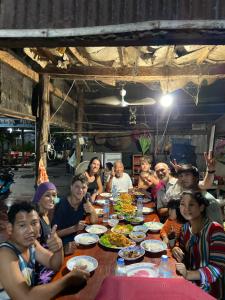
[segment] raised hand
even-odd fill
[[[208,154],[205,152],[204,151],[204,156],[206,164],[207,170],[210,171],[215,171],[215,167],[216,163],[214,158],[213,157],[213,153],[211,150]]]
[[[170,163],[177,173],[182,167],[182,166],[178,164],[177,163],[176,159],[173,159],[173,161],[170,161]]]
[[[57,252],[62,249],[62,241],[58,236],[56,232],[57,230],[57,225],[54,225],[52,228],[51,232],[47,240],[47,245],[49,250],[54,253]]]

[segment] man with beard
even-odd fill
[[[159,162],[161,163],[156,164],[155,169],[156,174],[160,181],[160,187],[157,192],[157,208],[158,214],[162,217],[168,216],[168,211],[167,204],[170,199],[175,197],[179,198],[180,193],[182,188],[178,180],[170,174],[170,170],[167,164]],[[202,190],[205,190],[211,187],[214,179],[215,167],[215,161],[212,157],[212,151],[208,155],[204,153],[205,162],[206,162],[207,169],[205,177],[203,181],[199,181],[195,184],[195,188],[198,188]],[[176,171],[180,171],[181,167],[180,165],[177,165],[176,160],[173,165]]]
[[[43,285],[35,286],[35,261],[55,271],[59,270],[63,261],[63,249],[61,239],[57,236],[56,231],[57,227],[54,226],[47,240],[48,249],[43,248],[37,240],[40,233],[40,225],[39,216],[32,204],[25,202],[20,202],[12,205],[8,213],[8,217],[9,223],[7,227],[9,236],[9,240],[0,244],[0,299],[5,300],[13,299],[17,300],[21,299],[26,300],[44,299],[49,300],[70,288],[75,284],[76,287],[85,284],[89,274],[85,271],[76,269],[69,273],[59,280]]]

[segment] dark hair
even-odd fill
[[[88,181],[87,177],[83,174],[77,174],[79,175],[75,175],[72,179],[71,185],[73,185],[76,181],[80,181],[84,184],[88,185]]]
[[[180,209],[180,200],[172,199],[167,203],[167,207],[168,209],[172,209],[176,210],[177,220],[180,223],[185,223],[186,221],[182,215],[181,216]]]
[[[29,213],[34,210],[35,211],[37,211],[35,205],[32,203],[25,201],[21,201],[23,202],[17,202],[13,204],[10,208],[8,212],[8,221],[12,224],[14,224],[16,217],[16,215],[20,212],[25,212]]]
[[[180,168],[178,169],[177,174],[178,176],[183,173],[190,173],[196,178],[199,180],[199,173],[198,169],[194,166],[193,166],[190,164],[182,164]]]
[[[93,157],[90,161],[88,166],[87,169],[87,173],[90,174],[91,164],[92,164],[94,160],[98,160],[100,164],[100,167],[98,172],[96,172],[98,173],[94,175],[97,177],[101,175],[100,174],[102,167],[101,160],[97,157]]]
[[[205,215],[207,205],[208,207],[209,205],[209,201],[204,197],[200,191],[184,190],[182,193],[181,198],[184,195],[190,195],[193,199],[197,200],[196,201],[199,205],[199,206],[203,205],[205,206],[205,210],[203,211],[203,215]]]
[[[107,162],[106,165],[106,166],[111,172],[113,165],[111,162]]]

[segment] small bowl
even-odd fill
[[[119,220],[117,219],[108,219],[108,224],[111,228],[112,227],[116,226],[119,222]]]
[[[133,232],[144,232],[146,234],[148,230],[148,227],[144,225],[138,225],[133,227]]]
[[[129,235],[129,236],[132,240],[136,242],[140,242],[144,240],[146,238],[146,234],[144,232],[140,231],[132,231]]]

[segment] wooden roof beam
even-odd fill
[[[89,66],[90,64],[88,60],[82,55],[79,52],[75,47],[69,47],[69,50],[72,54],[77,60],[79,62],[83,65],[85,66]]]
[[[133,67],[124,68],[102,67],[94,66],[96,67],[72,67],[66,70],[62,69],[55,68],[54,66],[50,66],[43,69],[39,68],[39,73],[48,73],[53,77],[82,80],[102,80],[112,79],[117,80],[141,82],[169,80],[175,80],[182,79],[186,78],[191,80],[196,79],[203,79],[212,78],[217,79],[225,77],[225,64],[220,64],[210,65],[200,65],[199,66],[193,65],[182,67],[176,67],[174,66],[170,67],[166,66],[162,67],[138,67],[135,76],[133,74]]]

